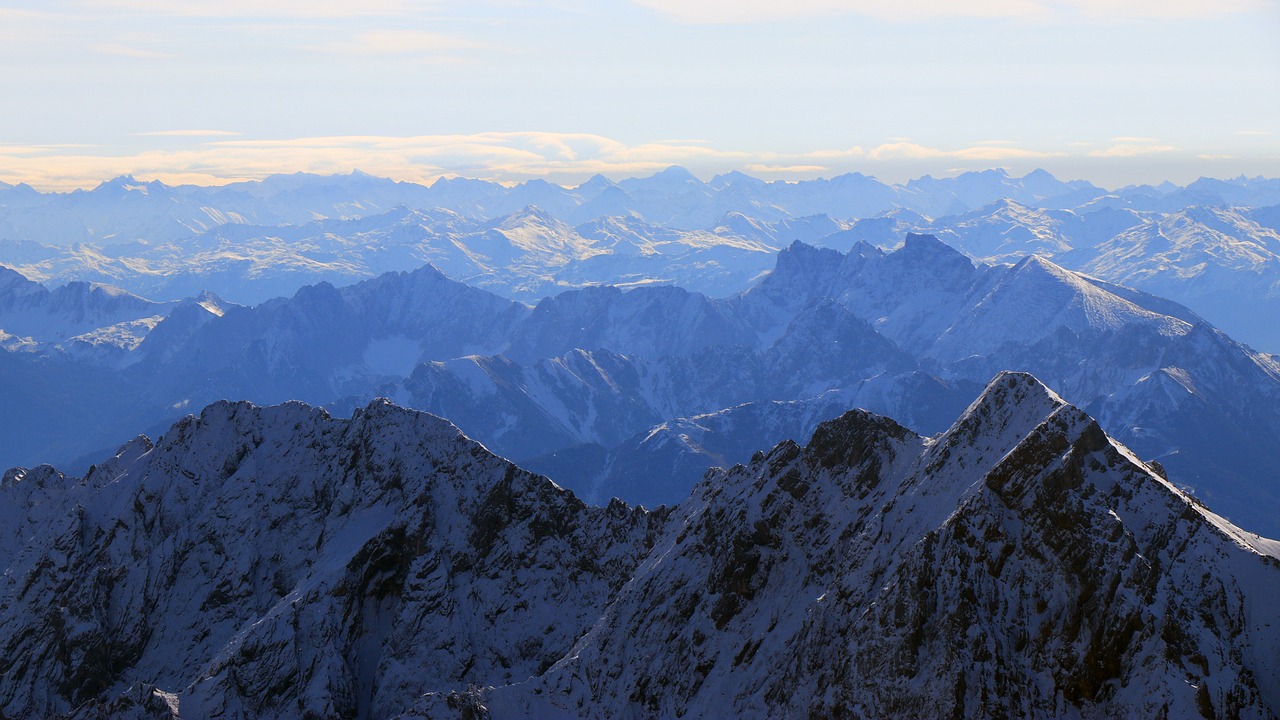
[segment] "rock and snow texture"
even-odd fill
[[[1040,170],[1018,179],[996,169],[940,179],[925,177],[895,187],[858,174],[795,183],[766,182],[733,172],[704,183],[680,167],[615,183],[600,176],[571,189],[536,180],[510,187],[468,179],[443,179],[428,187],[356,174],[326,177],[297,174],[215,188],[171,187],[124,176],[90,191],[43,194],[24,186],[0,186],[0,261],[41,282],[61,284],[73,281],[108,283],[156,300],[176,300],[206,289],[245,305],[292,294],[302,285],[324,281],[341,286],[391,271],[413,270],[428,262],[457,279],[527,303],[567,288],[604,284],[627,287],[665,282],[720,298],[744,290],[769,269],[776,251],[795,240],[846,251],[857,240],[894,247],[905,232],[931,233],[981,262],[1013,262],[1031,253],[1053,258],[1058,264],[1114,279],[1142,279],[1142,287],[1185,302],[1239,338],[1267,351],[1280,349],[1275,333],[1231,305],[1237,296],[1270,302],[1278,278],[1274,263],[1238,260],[1259,250],[1270,259],[1268,209],[1280,202],[1280,181],[1242,178],[1226,181],[1201,180],[1188,186],[1128,187],[1110,193],[1087,183],[1060,181]],[[1165,252],[1164,240],[1188,233],[1208,239],[1205,251]],[[1212,214],[1237,216],[1225,222],[1204,219]]]
[[[489,718],[745,717],[1274,717],[1280,702],[1280,614],[1270,600],[1280,588],[1277,546],[1225,524],[1106,436],[1094,421],[1025,374],[1002,374],[945,434],[925,440],[887,419],[856,411],[820,426],[806,448],[787,442],[741,466],[709,475],[671,517],[668,530],[591,631],[543,675],[515,685],[429,696],[405,717],[456,718],[482,707]]]
[[[1116,438],[1168,467],[1174,483],[1189,488],[1232,520],[1267,534],[1280,534],[1280,451],[1271,439],[1280,434],[1280,364],[1235,342],[1179,304],[1067,270],[1038,255],[1000,266],[978,265],[934,237],[912,234],[893,252],[858,242],[846,253],[794,243],[778,255],[776,268],[747,292],[721,300],[675,287],[591,288],[563,292],[532,307],[454,281],[430,266],[337,289],[325,282],[255,307],[230,307],[218,314],[188,300],[130,349],[55,352],[24,337],[0,336],[0,387],[19,401],[0,406],[0,463],[87,462],[137,432],[157,432],[181,414],[223,397],[273,403],[293,398],[346,410],[379,395],[454,418],[464,430],[506,456],[522,461],[560,453],[554,465],[538,464],[567,485],[602,498],[613,494],[603,454],[630,448],[661,425],[753,402],[806,401],[834,389],[877,412],[893,413],[918,432],[933,433],[997,371],[1027,370],[1091,414]],[[703,448],[771,445],[780,435],[744,436],[741,423],[727,436],[699,442]],[[628,502],[667,502],[670,495],[636,495]],[[948,388],[913,398],[913,389],[927,386]],[[691,448],[685,460],[718,455]],[[96,421],[103,415],[122,419],[118,425]],[[576,469],[564,465],[570,455],[582,461]]]
[[[676,284],[718,296],[736,293],[768,269],[780,244],[736,235],[731,228],[684,230],[654,226],[637,217],[602,217],[575,229],[538,207],[528,207],[491,220],[467,218],[445,210],[411,210],[402,206],[385,213],[354,219],[323,219],[297,226],[222,225],[185,239],[164,243],[139,242],[105,245],[0,244],[0,259],[44,282],[88,281],[112,283],[149,297],[177,299],[206,288],[245,304],[293,293],[302,285],[324,281],[343,286],[387,272],[413,270],[429,262],[461,281],[526,302],[569,288],[605,284]]]
[[[128,334],[129,325],[140,324],[149,329],[160,322],[176,306],[174,302],[163,303],[153,302],[108,285],[76,282],[51,290],[7,267],[0,266],[0,329],[11,335],[30,338],[37,342],[53,344],[80,341],[110,343],[112,332]],[[122,349],[131,350],[136,347],[138,341],[118,343]]]
[[[262,408],[243,403],[217,403],[175,425],[154,444],[141,437],[78,480],[46,466],[7,473],[0,488],[0,547],[6,566],[0,585],[0,714],[9,718],[42,718],[80,708],[85,717],[142,709],[165,692],[185,717],[389,717],[427,690],[519,681],[548,667],[586,630],[632,572],[663,524],[664,515],[631,510],[620,504],[591,508],[546,480],[494,456],[446,421],[379,401],[343,421],[298,403]]]
[[[80,480],[46,467],[9,472],[1,484],[0,545],[7,563],[0,585],[0,704],[6,717],[345,717],[466,718],[1067,716],[1072,717],[1274,717],[1280,705],[1280,613],[1271,601],[1280,590],[1280,544],[1243,532],[1190,499],[1029,375],[1002,373],[945,433],[925,439],[886,418],[855,410],[819,426],[805,448],[789,440],[741,465],[709,474],[688,499],[669,512],[586,506],[549,482],[495,457],[438,418],[375,402],[344,421],[296,403],[267,408],[221,402],[179,423],[154,444],[139,438]]]
[[[1271,469],[1280,458],[1265,460],[1280,426],[1273,408],[1280,399],[1280,367],[1274,358],[1239,344],[1178,304],[1068,271],[1036,255],[1012,265],[977,267],[955,250],[928,236],[909,235],[903,247],[890,253],[861,244],[845,254],[798,244],[781,253],[776,271],[739,298],[740,308],[762,327],[784,327],[797,309],[817,298],[833,298],[918,360],[922,368],[951,381],[981,382],[1004,369],[1030,371],[1062,395],[1092,413],[1114,437],[1168,466],[1175,482],[1188,486],[1237,522],[1272,535],[1280,531],[1273,508],[1280,508],[1280,485]]]
[[[1111,281],[1173,299],[1192,308],[1236,338],[1268,351],[1280,351],[1280,331],[1275,320],[1280,312],[1280,231],[1260,225],[1238,209],[1196,207],[1150,220],[1121,233],[1091,249],[1070,255],[1070,261],[1083,271]]]

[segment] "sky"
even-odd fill
[[[1065,179],[1086,179],[1108,187],[1242,175],[1280,177],[1280,0],[471,0],[467,2],[396,0],[46,0],[39,2],[0,2],[0,181],[57,191],[90,186],[121,174],[176,183],[216,184],[289,172],[345,173],[355,170],[422,183],[449,174],[511,182],[537,178],[574,186],[597,172],[616,177],[643,175],[677,163],[705,178],[734,169],[767,179],[795,180],[858,171],[891,182],[1002,166],[1017,175],[1042,167]]]

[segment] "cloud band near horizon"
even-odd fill
[[[981,140],[964,147],[938,148],[899,137],[872,145],[798,152],[773,152],[718,148],[699,140],[667,140],[630,144],[595,133],[493,132],[459,135],[307,137],[277,140],[243,139],[230,130],[161,130],[135,134],[165,142],[166,146],[132,151],[102,146],[0,145],[0,181],[56,191],[90,188],[112,177],[128,175],[175,184],[215,185],[296,172],[340,174],[356,170],[400,180],[428,183],[442,176],[462,176],[508,183],[540,178],[572,186],[598,173],[616,177],[642,175],[680,164],[703,176],[740,169],[776,180],[796,180],[859,171],[893,183],[924,174],[944,174],[1001,167],[1026,172],[1041,166],[1070,179],[1088,179],[1104,186],[1183,179],[1164,176],[1107,178],[1127,173],[1154,173],[1174,160],[1199,174],[1280,174],[1280,149],[1264,135],[1255,138],[1272,149],[1245,162],[1238,155],[1215,148],[1183,148],[1151,138],[1114,137],[1095,142],[1075,142],[1065,149],[1028,148],[1007,140]]]

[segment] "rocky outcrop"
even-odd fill
[[[85,715],[181,704],[182,717],[387,717],[427,690],[514,682],[546,669],[586,630],[630,575],[663,525],[665,516],[614,505],[591,508],[549,482],[494,456],[441,419],[376,402],[343,421],[297,403],[262,409],[245,403],[217,403],[177,424],[154,445],[140,438],[78,480],[46,467],[10,472],[4,479],[0,545],[7,560],[0,606],[0,713],[9,718],[38,718],[82,708]]]

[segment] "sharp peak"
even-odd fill
[[[748,182],[753,184],[757,183],[766,184],[766,181],[747,174],[739,170],[735,169],[728,172],[716,175],[712,179],[711,183],[719,183],[726,184],[732,182]]]
[[[600,173],[596,173],[582,183],[574,187],[574,189],[579,189],[590,186],[592,187],[596,186],[613,187],[617,184],[612,180]]]
[[[660,177],[665,178],[687,179],[702,183],[691,171],[684,167],[679,165],[672,165],[653,174],[650,178],[656,178]]]
[[[957,176],[957,178],[972,177],[993,177],[1009,178],[1010,176],[1007,169],[1000,167],[982,170],[966,171]]]
[[[904,253],[908,256],[923,254],[948,257],[953,256],[969,260],[959,251],[938,239],[936,235],[929,233],[924,234],[909,232],[904,235],[904,243],[892,254]]]
[[[555,219],[554,216],[537,204],[529,204],[505,216],[505,218],[537,217],[542,218]]]
[[[991,441],[988,450],[994,451],[997,457],[1010,449],[1048,419],[1069,408],[1084,418],[1089,417],[1072,406],[1030,373],[1018,371],[1000,371],[985,387],[979,395],[941,437],[940,446],[973,445],[975,438],[983,437]]]
[[[897,205],[870,218],[865,219],[876,219],[881,218],[898,219],[905,216],[914,220],[932,221],[931,217],[917,210],[905,206]]]
[[[0,262],[0,279],[7,276],[14,281],[24,281],[31,283],[40,284],[29,278],[17,269],[4,264]]]
[[[948,247],[937,238],[937,236],[931,233],[923,233],[907,232],[904,237],[904,246],[935,247]]]
[[[526,225],[536,225],[556,228],[573,229],[559,218],[537,205],[528,205],[520,209],[503,216],[496,218],[490,222],[489,227],[497,229],[508,229]]]
[[[828,257],[835,261],[841,257],[841,253],[837,250],[809,244],[797,239],[779,251],[775,266],[781,265],[786,261],[790,261],[800,258]]]
[[[1024,257],[1013,265],[1012,271],[1016,273],[1029,271],[1046,272],[1056,275],[1062,275],[1075,274],[1070,271],[1058,265],[1040,254],[1036,253]]]
[[[884,257],[887,253],[881,248],[871,243],[864,239],[860,239],[852,245],[850,249],[845,255],[847,257]]]
[[[1011,393],[1024,395],[1032,395],[1059,406],[1067,403],[1060,396],[1037,378],[1034,374],[1024,371],[1005,370],[999,372],[986,385],[980,398],[988,396],[1006,396]]]
[[[354,410],[350,419],[352,423],[362,420],[385,418],[402,418],[418,420],[424,420],[440,427],[450,429],[460,436],[463,432],[450,421],[432,413],[403,406],[386,397],[375,397],[363,406]],[[316,408],[323,412],[323,409]]]
[[[261,405],[245,400],[216,400],[207,405],[197,414],[191,414],[179,420],[157,441],[157,445],[179,440],[195,430],[206,427],[216,427],[228,423],[278,421],[283,424],[293,424],[304,418],[317,422],[333,422],[354,426],[370,422],[425,422],[430,428],[448,435],[464,435],[451,421],[428,412],[403,407],[384,397],[377,397],[352,412],[350,418],[334,418],[325,408],[296,400],[291,400],[276,404]]]
[[[1010,197],[1003,197],[992,201],[978,210],[989,208],[1000,208],[1011,207],[1023,209],[1035,209]]]
[[[820,423],[814,431],[804,451],[820,465],[827,468],[842,467],[854,467],[861,464],[875,448],[888,449],[892,444],[919,438],[917,434],[890,418],[859,408],[854,408],[833,419]],[[785,443],[769,454],[774,455]]]
[[[150,187],[167,187],[164,183],[159,180],[155,179],[145,181],[139,180],[132,174],[123,174],[110,179],[99,184],[96,189],[100,189],[120,187],[127,185],[140,185]]]

